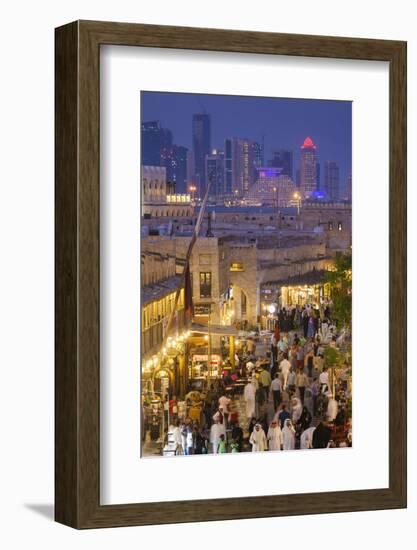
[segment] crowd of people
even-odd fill
[[[351,400],[349,379],[350,369],[348,360],[329,369],[325,362],[325,349],[330,346],[338,350],[346,344],[347,333],[338,331],[332,319],[330,305],[322,312],[311,305],[278,310],[274,330],[270,338],[270,351],[263,356],[256,355],[256,342],[249,338],[241,352],[237,354],[234,368],[225,369],[220,377],[213,380],[204,397],[189,399],[187,410],[188,414],[181,418],[175,414],[175,397],[169,401],[172,436],[176,454],[236,453],[351,446]]]

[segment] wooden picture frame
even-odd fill
[[[55,480],[56,484],[55,517],[57,521],[75,528],[92,528],[187,522],[402,508],[406,506],[406,157],[406,42],[330,37],[85,21],[77,21],[56,29],[56,329]],[[100,444],[99,263],[99,96],[99,68],[100,46],[107,44],[150,47],[381,61],[389,62],[390,109],[389,268],[389,367],[390,395],[389,488],[379,489],[239,498],[114,505],[100,505],[99,490],[100,485],[99,448]]]

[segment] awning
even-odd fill
[[[238,337],[239,332],[234,326],[212,325],[211,323],[210,328],[210,335],[230,336],[234,336]],[[190,328],[191,332],[201,334],[205,334],[203,335],[209,334],[209,330],[207,325],[203,325],[195,323],[193,323]]]
[[[175,275],[163,280],[156,283],[150,285],[146,285],[142,287],[141,296],[141,306],[143,307],[152,302],[159,300],[168,295],[177,291],[179,285],[181,281],[181,275]]]
[[[262,288],[274,287],[279,286],[284,287],[291,286],[310,285],[321,284],[325,284],[325,278],[326,270],[316,270],[284,279],[269,281],[262,283]]]

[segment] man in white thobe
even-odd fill
[[[252,433],[250,437],[249,441],[252,446],[252,452],[261,452],[267,450],[267,441],[265,433],[260,424],[256,424]]]
[[[287,385],[288,375],[291,367],[291,363],[287,358],[286,355],[282,361],[281,361],[279,366],[283,381],[283,387],[284,391],[287,387]]]
[[[277,451],[282,449],[283,443],[283,438],[281,428],[276,420],[272,420],[272,421],[268,430],[267,437],[269,448],[269,450],[273,451]]]
[[[313,447],[313,434],[315,430],[315,427],[310,427],[305,430],[302,433],[300,437],[300,449],[312,449]]]
[[[248,419],[256,416],[255,409],[256,387],[251,380],[244,388],[244,398],[246,406],[246,415]]]

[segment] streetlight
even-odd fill
[[[301,195],[297,192],[296,191],[293,195],[293,198],[297,200],[297,214],[301,213],[300,212],[301,200]]]
[[[267,306],[267,310],[269,314],[267,320],[267,329],[270,330],[274,328],[274,315],[276,311],[276,308],[274,304],[270,304]]]
[[[190,185],[189,188],[189,190],[192,195],[192,201],[194,202],[195,197],[195,193],[197,189],[195,185]]]

